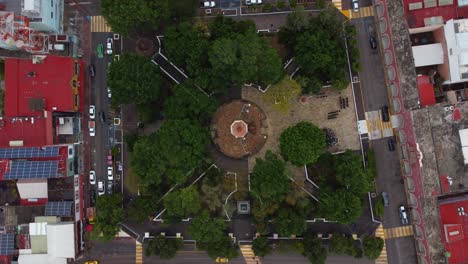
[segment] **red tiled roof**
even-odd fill
[[[441,16],[445,22],[451,19],[458,19],[458,17],[468,17],[468,6],[462,7],[458,7],[458,0],[454,0],[452,5],[440,6],[433,7],[427,8],[423,8],[415,10],[409,10],[409,4],[421,2],[420,0],[404,0],[404,4],[405,12],[408,24],[410,28],[424,27],[424,20],[425,18]]]
[[[9,147],[11,141],[23,140],[23,146],[28,147],[50,145],[54,144],[53,139],[52,113],[48,112],[46,118],[39,117],[31,118],[14,118],[4,117],[0,122],[0,147]]]
[[[430,83],[430,81],[429,77],[424,75],[421,75],[417,77],[417,81],[419,93],[420,102],[423,107],[433,105],[435,104],[435,98],[434,87],[432,83]]]
[[[464,234],[468,232],[468,196],[452,198],[450,200],[442,201],[440,205],[440,214],[442,230],[443,234],[442,238],[445,245],[446,251],[450,253],[450,257],[448,259],[448,263],[453,264],[464,263],[468,263],[468,237]],[[467,215],[461,215],[458,208],[462,208]]]

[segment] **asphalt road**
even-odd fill
[[[382,63],[379,50],[371,50],[369,42],[369,37],[372,32],[372,28],[376,28],[373,17],[370,17],[352,21],[356,27],[357,31],[358,44],[361,56],[360,57],[361,72],[360,73],[361,89],[363,96],[363,106],[366,112],[380,109],[384,105],[389,105],[387,89],[386,89]],[[389,197],[389,206],[384,209],[384,213],[383,224],[384,228],[392,228],[402,226],[398,210],[399,205],[406,205],[406,198],[401,172],[398,153],[397,151],[391,152],[388,150],[387,139],[379,139],[370,142],[370,146],[374,149],[376,158],[378,176],[377,179],[377,188],[379,193],[384,191],[388,193]],[[387,249],[388,263],[394,264],[416,263],[416,254],[413,236],[386,240]]]
[[[105,50],[106,39],[113,36],[111,33],[92,33],[91,56],[91,61],[95,68],[96,75],[91,81],[91,103],[95,105],[96,109],[96,117],[95,121],[96,127],[96,136],[90,140],[95,143],[91,145],[94,147],[91,150],[91,168],[95,170],[96,172],[97,181],[103,181],[107,192],[107,154],[109,150],[109,124],[100,122],[99,117],[99,112],[104,112],[107,119],[109,119],[108,111],[110,102],[107,93],[107,65],[110,60],[109,55],[104,55],[104,58],[98,58],[97,53],[97,47],[99,43],[103,44]],[[97,182],[95,187],[97,193]]]
[[[111,241],[104,243],[93,241],[91,245],[91,249],[87,250],[84,256],[78,260],[73,263],[82,264],[86,261],[93,260],[99,260],[99,264],[126,264],[135,263],[136,253],[136,249],[135,240],[131,238],[116,238]]]

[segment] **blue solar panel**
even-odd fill
[[[45,216],[72,216],[72,211],[73,201],[62,201],[60,202],[47,202],[45,209]]]
[[[0,148],[0,158],[11,159],[31,158],[52,157],[57,157],[59,154],[59,147],[55,146],[51,147],[47,147],[39,148],[41,147],[23,148]]]
[[[53,178],[58,176],[58,165],[59,161],[12,161],[10,171],[4,174],[4,179],[25,179],[46,178]]]
[[[0,255],[13,255],[14,253],[14,243],[15,235],[13,234],[0,234]]]

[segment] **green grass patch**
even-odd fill
[[[131,167],[130,166],[124,178],[124,186],[127,191],[134,195],[138,195],[139,181],[138,175],[136,175],[133,171]]]
[[[265,98],[266,102],[272,104],[273,108],[280,113],[287,114],[291,105],[291,100],[300,95],[301,91],[301,86],[295,81],[290,79],[289,76],[285,76],[281,81],[276,84],[271,86],[265,94]]]
[[[381,195],[378,195],[375,201],[374,206],[374,211],[375,215],[381,218],[383,217],[384,211],[384,206],[383,201]]]

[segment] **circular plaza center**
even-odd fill
[[[235,100],[221,106],[216,112],[212,120],[210,129],[212,140],[219,150],[225,155],[234,158],[241,158],[255,154],[263,147],[267,138],[266,128],[266,116],[262,109],[255,104],[251,102],[243,100]]]

